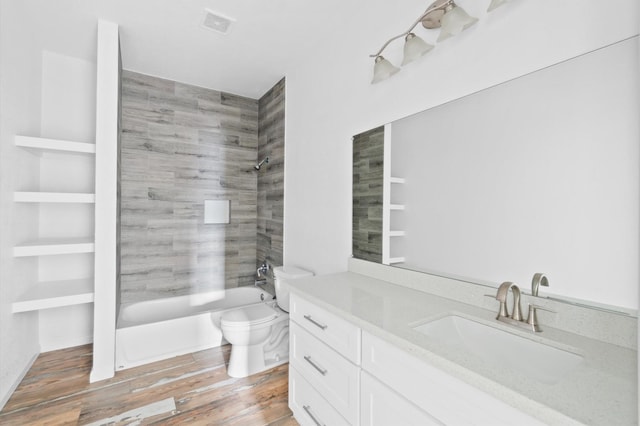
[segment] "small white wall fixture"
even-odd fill
[[[228,224],[230,221],[230,200],[205,200],[204,205],[204,224]]]

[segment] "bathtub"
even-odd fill
[[[262,303],[272,300],[273,296],[261,289],[254,287],[241,287],[232,289],[125,304],[121,305],[116,327],[116,370],[121,370],[225,344],[220,327],[220,317],[225,311],[239,307]]]

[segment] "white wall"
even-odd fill
[[[552,286],[542,292],[629,308],[637,310],[639,245],[640,135],[638,120],[640,116],[638,38],[633,38],[464,98],[392,123],[391,170],[407,180],[402,196],[408,208],[398,214],[404,221],[400,229],[406,230],[402,255],[406,258],[405,266],[413,269],[437,271],[494,283],[513,281],[527,290],[534,272],[545,272]]]
[[[371,128],[610,44],[638,34],[638,2],[634,0],[614,0],[607,4],[616,14],[605,14],[600,3],[569,0],[563,2],[514,0],[488,15],[483,12],[490,1],[459,0],[458,4],[482,19],[476,26],[457,37],[444,42],[423,58],[407,66],[390,79],[371,86],[373,60],[367,55],[376,51],[386,39],[404,30],[426,6],[424,2],[415,0],[403,2],[402,8],[382,0],[368,2],[347,33],[334,33],[323,46],[314,46],[315,55],[300,64],[287,75],[287,101],[285,199],[285,263],[304,266],[320,273],[346,270],[351,248],[351,136]],[[402,42],[396,42],[383,54],[397,65],[401,60]],[[428,31],[418,30],[419,35],[429,40]]]
[[[91,143],[95,140],[96,76],[95,63],[45,50],[42,54],[41,136],[49,138]],[[42,352],[90,343],[93,336],[93,308],[91,303],[77,306],[43,310],[40,313],[40,344]],[[94,193],[95,160],[93,156],[54,154],[43,154],[40,165],[40,191]],[[39,238],[80,238],[93,239],[94,229],[93,205],[76,205],[42,204],[39,210]],[[89,254],[46,256],[39,259],[39,279],[45,281],[86,278],[93,277],[93,255]]]
[[[80,142],[93,143],[95,139],[96,83],[96,66],[93,62],[45,50],[42,54],[42,104],[41,127],[42,135],[49,138],[70,140]]]
[[[15,243],[35,238],[38,232],[37,219],[38,209],[34,206],[16,206],[13,202],[13,192],[17,187],[38,185],[38,158],[14,147],[14,135],[19,134],[38,136],[40,117],[40,85],[41,57],[29,30],[28,20],[16,20],[15,17],[24,14],[22,2],[4,2],[0,3],[0,209],[0,406],[1,409],[39,352],[38,337],[38,313],[11,314],[11,303],[24,290],[24,286],[37,279],[37,259],[13,259],[12,248]]]

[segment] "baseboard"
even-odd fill
[[[9,389],[6,394],[0,397],[0,411],[2,410],[12,395],[26,375],[32,366],[39,355],[39,352],[35,353],[31,359]]]
[[[97,368],[94,366],[91,371],[90,376],[90,383],[96,383],[94,382],[105,380],[114,377],[115,371],[113,367],[109,368]]]

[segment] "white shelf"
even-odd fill
[[[406,232],[404,231],[389,231],[389,237],[401,237],[406,235]]]
[[[95,194],[89,193],[66,193],[44,192],[14,192],[14,202],[49,203],[95,203]]]
[[[403,263],[407,260],[403,257],[395,257],[389,259],[389,264],[394,264]]]
[[[405,210],[405,205],[399,204],[390,204],[389,207],[390,210]]]
[[[86,239],[75,239],[71,240],[42,240],[13,247],[13,253],[15,257],[39,256],[48,255],[73,254],[78,253],[89,253],[94,252],[95,248],[94,242]]]
[[[403,184],[405,183],[405,179],[404,178],[396,177],[390,177],[390,183],[395,184]]]
[[[66,306],[90,303],[94,301],[94,290],[93,279],[43,282],[38,283],[28,290],[12,304],[12,309],[13,313],[24,312]]]
[[[34,149],[47,152],[54,152],[86,154],[95,154],[96,148],[96,144],[68,141],[35,137],[21,136],[15,135],[15,145],[20,147]]]

